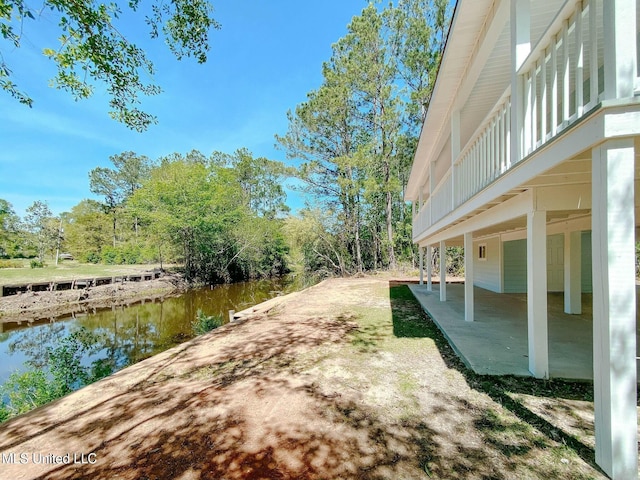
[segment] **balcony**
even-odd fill
[[[452,166],[438,182],[429,198],[417,210],[414,220],[414,241],[420,235],[508,172],[520,162],[525,161],[542,147],[576,124],[583,117],[599,108],[604,94],[604,43],[603,0],[570,0],[565,3],[516,73],[516,82],[508,87],[453,161]],[[636,88],[640,88],[640,69],[637,73]]]

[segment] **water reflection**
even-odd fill
[[[165,350],[193,337],[192,323],[199,308],[206,315],[221,315],[226,323],[229,310],[239,311],[281,294],[295,290],[299,287],[289,278],[282,278],[208,287],[190,291],[177,297],[147,301],[129,306],[115,307],[91,313],[79,314],[31,325],[5,324],[4,332],[0,333],[0,384],[4,383],[12,372],[25,370],[25,362],[40,368],[45,366],[47,347],[55,348],[57,340],[82,328],[94,333],[99,340],[98,351],[82,360],[88,364],[100,358],[107,360],[116,370]]]

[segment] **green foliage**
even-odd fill
[[[201,309],[198,308],[195,320],[192,323],[192,327],[195,335],[201,335],[208,332],[213,330],[219,327],[223,324],[223,319],[219,316],[209,316],[205,315]]]
[[[58,49],[44,48],[43,53],[55,63],[58,71],[53,83],[56,87],[70,92],[76,99],[87,98],[93,94],[95,83],[105,85],[113,118],[138,131],[143,131],[151,124],[156,122],[156,118],[138,108],[140,95],[155,95],[160,93],[160,87],[152,83],[144,83],[142,79],[153,77],[154,67],[143,50],[123,36],[120,5],[115,3],[105,4],[92,0],[77,2],[69,0],[46,0],[34,10],[22,0],[0,0],[0,36],[15,48],[21,47],[23,31],[28,30],[30,22],[40,18],[43,11],[50,10],[59,14],[60,45]],[[208,36],[211,28],[219,28],[219,24],[212,18],[212,5],[206,0],[174,0],[170,2],[153,2],[149,10],[142,15],[153,39],[162,35],[171,52],[179,59],[192,56],[200,63],[206,62],[209,47]],[[11,70],[0,55],[0,87],[19,102],[32,106],[32,99],[13,82]],[[139,0],[131,0],[127,5],[134,12],[138,11]]]
[[[232,156],[221,152],[213,152],[212,161],[215,165],[232,168],[242,189],[243,202],[253,213],[264,217],[273,218],[289,211],[285,203],[286,195],[282,186],[282,180],[290,171],[280,162],[269,160],[263,157],[254,158],[251,152],[245,148],[237,149]]]
[[[286,270],[285,257],[287,248],[283,238],[279,233],[281,221],[271,217],[276,211],[254,211],[243,185],[248,188],[249,179],[241,180],[241,172],[232,165],[228,165],[229,158],[217,153],[210,161],[196,150],[184,156],[176,154],[164,158],[150,171],[149,178],[127,201],[126,206],[150,235],[157,252],[164,258],[183,263],[186,278],[190,281],[210,283],[217,283],[282,273]],[[246,169],[259,172],[261,161],[252,166],[252,157],[245,150],[243,160]],[[275,195],[274,200],[276,204],[279,197]]]
[[[323,83],[318,89],[309,93],[306,101],[288,113],[289,127],[287,135],[275,137],[289,157],[303,161],[297,173],[306,189],[322,206],[326,218],[303,218],[299,226],[309,235],[301,251],[306,270],[319,268],[327,272],[344,274],[382,267],[394,268],[399,261],[415,261],[415,252],[411,239],[411,215],[403,199],[403,187],[408,179],[424,109],[429,100],[448,25],[448,1],[400,0],[395,7],[391,4],[381,12],[371,3],[349,24],[347,34],[333,45],[331,58],[323,65]],[[317,222],[326,226],[323,235],[318,233]]]
[[[145,263],[149,263],[155,261],[155,252],[148,249],[144,249],[140,246],[132,243],[116,246],[118,247],[106,246],[102,249],[100,260],[101,259],[103,263],[110,265],[132,265]]]
[[[85,263],[89,263],[96,264],[100,262],[101,261],[101,257],[99,253],[95,251],[88,251],[90,252],[86,252],[82,255],[81,260]]]
[[[42,261],[38,259],[32,259],[30,263],[30,268],[34,269],[37,268],[43,268],[45,267],[45,263]]]
[[[19,225],[19,218],[15,213],[11,204],[7,201],[3,199],[0,199],[0,258],[14,257],[19,255],[20,247],[20,240],[18,235]]]
[[[18,260],[4,260],[0,259],[0,269],[5,268],[21,268],[24,266],[22,261]]]
[[[9,397],[9,403],[0,405],[0,421],[9,417],[21,414],[52,401],[112,373],[113,365],[103,359],[94,360],[89,366],[83,365],[83,357],[88,354],[96,353],[98,346],[98,337],[83,328],[64,337],[55,348],[48,348],[46,352],[46,368],[40,368],[35,366],[23,373],[13,373],[8,380],[0,389],[0,395]]]
[[[7,418],[25,413],[33,409],[50,402],[58,398],[57,393],[59,389],[57,385],[50,380],[45,372],[41,370],[30,370],[20,374],[12,374],[7,381],[2,387],[3,392],[9,397],[9,403],[3,406]]]
[[[59,236],[58,220],[54,218],[46,202],[36,201],[26,209],[26,214],[24,222],[26,232],[29,236],[29,241],[37,251],[37,255],[40,262],[44,262],[45,255],[48,251],[52,251],[57,243]]]

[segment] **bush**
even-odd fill
[[[45,267],[45,263],[44,262],[37,259],[33,259],[30,263],[30,267],[33,269],[38,268],[43,268]]]
[[[96,264],[100,262],[101,258],[100,254],[98,252],[94,251],[90,251],[90,252],[85,253],[81,258],[84,263],[89,263]]]
[[[192,326],[193,330],[196,335],[201,335],[208,332],[213,330],[221,326],[223,322],[221,316],[208,316],[203,313],[199,308],[196,315],[196,319],[192,322]]]
[[[21,268],[24,266],[22,261],[18,260],[4,260],[0,259],[0,269],[5,268]]]

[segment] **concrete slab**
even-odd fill
[[[527,294],[499,294],[478,287],[474,287],[475,309],[475,322],[464,322],[464,285],[447,284],[447,302],[439,302],[439,285],[433,285],[433,292],[428,292],[425,285],[408,285],[413,294],[434,320],[467,366],[479,374],[532,376],[528,370],[527,323]],[[551,378],[593,380],[593,349],[592,294],[582,294],[582,315],[564,314],[563,293],[548,293],[549,370]],[[640,346],[640,331],[637,336]]]

